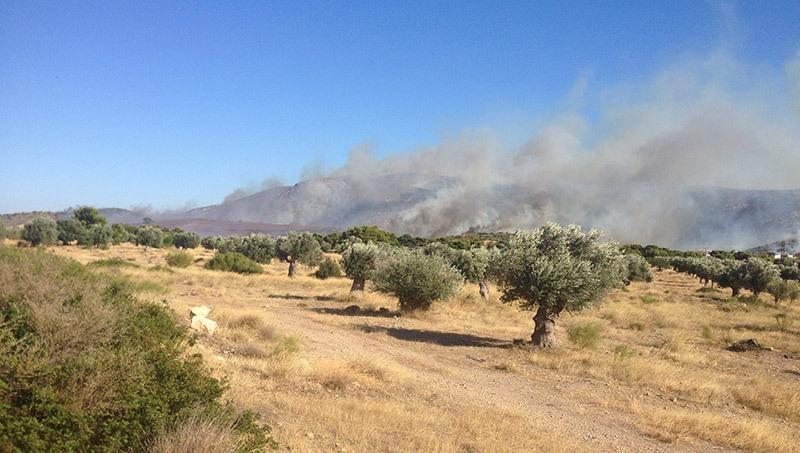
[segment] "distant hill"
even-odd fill
[[[568,194],[555,197],[546,191],[532,192],[513,185],[468,188],[456,178],[409,173],[387,175],[322,177],[305,180],[294,185],[271,188],[237,199],[186,211],[151,216],[155,224],[182,228],[202,235],[247,234],[253,232],[280,234],[293,230],[305,230],[323,233],[359,225],[375,225],[399,234],[440,235],[460,234],[469,231],[505,231],[535,227],[547,220],[581,223],[588,227],[608,228],[602,224],[592,224],[593,220],[613,218],[616,222],[613,239],[627,242],[626,233],[637,226],[626,224],[634,214],[639,225],[661,226],[671,234],[668,238],[655,236],[646,240],[660,245],[685,249],[710,248],[747,249],[797,236],[800,231],[800,190],[746,190],[704,187],[691,189],[669,197],[664,209],[679,206],[681,218],[673,218],[671,213],[650,210],[646,216],[634,211],[613,212],[614,205],[595,205],[607,201],[602,195],[593,201],[577,200],[580,204],[572,205]],[[142,224],[144,215],[130,210],[110,208],[100,210],[113,223]],[[37,215],[47,215],[59,218],[70,217],[71,210],[57,213],[26,213],[3,215],[2,220],[9,226],[20,225]],[[553,212],[553,206],[563,208],[559,218]],[[595,216],[599,212],[610,212],[614,215]]]
[[[800,254],[800,237],[793,237],[749,249],[746,251],[752,253],[770,253]]]

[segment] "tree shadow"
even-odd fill
[[[387,328],[378,326],[360,325],[359,329],[366,332],[382,332],[394,338],[406,341],[421,342],[439,345],[449,347],[456,347],[461,346],[474,347],[511,348],[513,343],[503,340],[466,334],[418,329],[412,329],[392,327]]]
[[[334,301],[339,300],[333,296],[308,296],[292,294],[287,293],[285,294],[268,294],[267,297],[270,298],[282,299],[293,300],[306,300],[329,301]]]
[[[320,307],[316,308],[310,308],[311,311],[322,314],[329,314],[341,316],[356,316],[379,317],[392,318],[401,316],[400,311],[393,311],[382,307],[376,310],[361,308],[355,305],[353,305],[343,308]]]

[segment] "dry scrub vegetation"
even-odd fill
[[[488,302],[479,298],[477,285],[467,285],[457,296],[422,313],[399,316],[395,300],[370,292],[358,297],[349,295],[350,280],[339,278],[319,280],[310,276],[314,269],[300,267],[296,279],[286,277],[286,264],[265,265],[263,274],[246,276],[202,269],[211,252],[194,249],[195,262],[185,269],[166,267],[164,250],[149,250],[125,244],[105,250],[59,247],[52,250],[84,263],[112,259],[133,264],[97,267],[105,272],[123,273],[141,283],[140,292],[153,299],[164,299],[181,317],[194,305],[208,305],[221,327],[214,336],[200,336],[195,347],[220,377],[227,377],[231,385],[226,395],[241,409],[255,410],[270,424],[281,449],[300,451],[527,451],[600,450],[654,451],[680,449],[706,450],[714,446],[755,451],[797,451],[800,439],[800,316],[798,306],[778,306],[765,295],[756,303],[742,303],[687,276],[667,270],[656,272],[653,283],[636,283],[614,292],[601,308],[561,316],[557,332],[559,349],[535,352],[514,345],[512,340],[530,335],[530,314],[498,302],[496,290]],[[752,338],[773,349],[739,353],[725,350],[731,342]]]

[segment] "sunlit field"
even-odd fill
[[[560,316],[557,329],[558,348],[535,352],[513,340],[529,338],[533,314],[499,302],[496,287],[488,303],[479,297],[477,285],[466,285],[454,298],[436,303],[431,310],[410,315],[398,313],[396,300],[370,291],[350,296],[350,280],[342,278],[319,280],[311,276],[312,269],[301,267],[296,278],[287,278],[287,265],[274,260],[260,275],[242,275],[203,269],[212,252],[194,249],[195,263],[185,269],[168,267],[164,259],[169,250],[151,249],[125,244],[104,250],[65,246],[50,249],[101,271],[131,276],[141,298],[167,304],[187,326],[190,308],[201,304],[213,309],[208,316],[221,325],[213,335],[198,333],[193,350],[201,353],[215,375],[228,379],[227,397],[240,408],[255,410],[272,428],[280,449],[298,451],[580,451],[584,449],[610,451],[708,450],[714,447],[761,451],[796,451],[800,440],[800,312],[796,306],[776,305],[768,295],[747,303],[730,298],[730,291],[707,287],[691,277],[668,270],[656,271],[653,283],[635,283],[612,294],[600,308]],[[727,351],[729,344],[754,337],[768,349],[743,352]]]

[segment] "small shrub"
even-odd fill
[[[256,262],[237,252],[228,252],[226,253],[218,253],[210,260],[205,264],[205,268],[215,270],[240,273],[243,274],[258,274],[263,272],[263,268]]]
[[[640,295],[639,297],[641,301],[645,304],[654,304],[658,302],[658,298],[652,295],[646,294],[644,295]]]
[[[238,317],[228,322],[228,327],[232,329],[255,329],[259,328],[264,325],[263,319],[260,316],[252,314],[247,314]]]
[[[711,341],[714,339],[715,335],[713,330],[712,327],[706,325],[702,327],[701,336],[706,340]]]
[[[617,345],[614,349],[614,354],[615,358],[620,360],[624,360],[634,355],[635,351],[627,345],[623,344]]]
[[[582,349],[596,349],[599,344],[602,337],[602,328],[599,324],[591,323],[578,323],[570,326],[567,330],[569,341]]]
[[[166,257],[166,262],[168,266],[174,267],[185,268],[189,266],[193,263],[194,259],[193,255],[189,253],[185,252],[175,252],[169,253]]]
[[[119,258],[110,258],[98,260],[92,262],[86,265],[89,267],[121,267],[138,268],[139,266],[135,263]]]
[[[788,331],[795,321],[786,314],[777,314],[775,317],[777,324],[778,330],[783,331]]]
[[[645,325],[641,322],[632,322],[628,324],[628,329],[638,331],[642,331],[645,329]]]
[[[427,255],[420,250],[400,250],[393,256],[381,263],[374,279],[375,289],[380,292],[396,296],[399,300],[400,308],[405,311],[411,311],[419,309],[428,309],[434,301],[447,298],[454,294],[460,286],[464,277],[440,255]]]
[[[269,357],[279,359],[285,358],[299,351],[300,348],[299,341],[295,336],[285,336],[279,338],[269,354]]]
[[[773,297],[776,304],[786,300],[793,302],[800,298],[800,282],[778,278],[774,280],[768,285],[767,290]]]
[[[339,278],[344,276],[341,268],[338,262],[330,257],[326,257],[320,264],[317,270],[314,275],[317,279],[325,279],[333,277]]]

